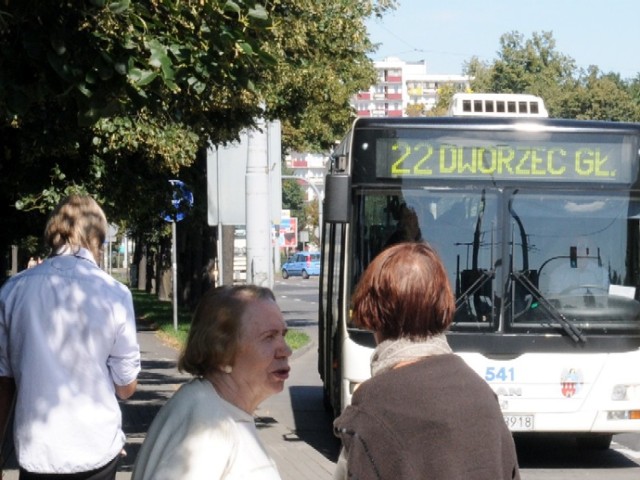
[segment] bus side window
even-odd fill
[[[539,107],[537,102],[530,102],[529,108],[531,114],[538,114],[539,112]]]
[[[474,106],[473,111],[476,112],[483,112],[483,101],[481,100],[474,100]]]
[[[486,100],[485,103],[485,112],[488,113],[493,113],[494,111],[494,104],[493,100]]]
[[[508,101],[507,104],[507,109],[508,113],[517,113],[516,106],[516,102],[514,101]]]
[[[527,114],[528,112],[528,103],[524,101],[520,101],[522,102],[519,102],[519,107],[518,112],[521,114]]]
[[[505,113],[505,102],[501,100],[500,100],[496,102],[496,112],[501,113]]]
[[[462,105],[462,110],[465,112],[470,112],[472,111],[471,106],[471,101],[469,100],[463,100]]]

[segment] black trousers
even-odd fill
[[[20,468],[19,473],[19,480],[115,480],[117,468],[120,457],[118,454],[114,459],[104,466],[91,471],[67,474],[50,474],[32,473]]]

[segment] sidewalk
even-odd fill
[[[256,412],[256,422],[261,438],[277,463],[283,480],[331,480],[339,445],[330,432],[331,420],[322,405],[322,388],[317,372],[316,360],[315,327],[303,327],[311,337],[313,343],[294,353],[291,359],[291,374],[283,392],[266,400]],[[126,455],[119,468],[117,480],[128,480],[137,454],[155,414],[171,395],[191,377],[180,373],[176,370],[177,351],[161,342],[153,331],[141,327],[138,334],[142,358],[142,368],[137,391],[131,399],[121,403],[123,415],[123,428],[127,436]],[[18,480],[18,473],[14,458],[10,458],[4,472],[4,480]],[[288,321],[286,308],[282,308]]]
[[[276,462],[283,480],[331,480],[339,445],[330,432],[331,419],[322,406],[322,387],[317,374],[315,332],[309,330],[312,343],[292,355],[291,363],[291,374],[283,392],[266,400],[256,411],[256,422],[261,438]],[[121,466],[118,480],[129,479],[134,460],[150,424],[158,410],[180,385],[190,379],[190,375],[181,375],[175,368],[177,353],[173,348],[163,345],[153,332],[140,331],[139,338],[143,361],[143,370],[140,375],[138,390],[131,401],[123,402],[123,426],[128,439],[127,457]]]

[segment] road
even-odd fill
[[[579,450],[571,441],[545,436],[535,437],[516,437],[522,480],[636,480],[640,479],[640,434],[614,435],[612,448],[604,452]],[[295,276],[285,280],[277,280],[274,290],[290,329],[302,329],[315,340],[317,336],[318,277],[313,277],[307,280]],[[338,447],[331,431],[331,419],[327,416],[322,416],[318,421],[326,423],[325,429],[321,426],[314,428],[314,440],[327,458],[335,461]],[[295,388],[295,383],[300,382],[307,386],[321,387],[321,383],[316,369],[307,366],[316,364],[317,353],[315,345],[304,354],[305,370],[292,377],[288,384],[289,388]],[[322,401],[322,388],[312,388],[307,390],[307,401],[317,403]],[[292,366],[294,371],[299,358],[292,361]],[[314,359],[305,358],[314,355]],[[298,375],[304,376],[302,381]]]

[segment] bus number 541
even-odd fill
[[[510,381],[512,382],[515,381],[515,373],[513,367],[509,368],[503,367],[487,367],[485,373],[484,379],[488,382],[495,381],[501,381],[505,382]]]

